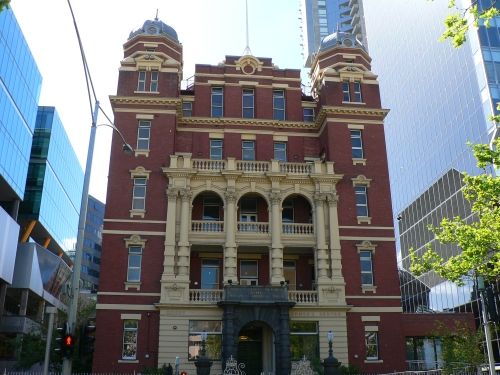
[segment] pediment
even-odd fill
[[[263,62],[262,62],[257,58],[251,55],[246,55],[239,58],[241,59],[236,60],[236,70],[241,70],[244,74],[249,75],[253,74],[257,71],[262,71]]]

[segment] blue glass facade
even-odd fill
[[[20,212],[24,219],[37,220],[45,232],[56,242],[58,247],[65,251],[71,250],[76,244],[79,211],[83,184],[83,171],[81,167],[57,113],[53,107],[39,107],[34,134],[25,198],[21,205]],[[34,241],[41,242],[36,237]]]
[[[34,129],[42,78],[12,10],[6,9],[0,13],[0,201],[10,201],[23,198],[31,148],[32,137]]]
[[[101,257],[102,245],[102,230],[104,219],[105,204],[93,197],[89,195],[88,200],[87,215],[85,225],[82,264],[81,277],[84,282],[85,287],[91,290],[97,290],[99,281]]]

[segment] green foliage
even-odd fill
[[[443,367],[443,372],[445,375],[454,374],[456,370],[466,366],[477,367],[485,361],[484,354],[482,347],[483,337],[481,330],[475,331],[465,324],[456,320],[454,329],[450,329],[442,325],[438,327],[437,335],[441,340]]]
[[[435,271],[439,276],[462,285],[466,278],[481,276],[488,280],[494,280],[500,276],[500,226],[500,178],[486,173],[475,176],[464,174],[463,180],[465,185],[462,190],[466,199],[471,203],[472,211],[475,217],[473,222],[467,223],[463,218],[457,217],[452,219],[444,218],[438,227],[430,226],[429,228],[434,234],[436,239],[443,244],[456,244],[462,250],[459,254],[445,259],[428,244],[425,253],[419,257],[414,250],[410,248],[411,271],[418,276],[431,270]],[[493,150],[487,145],[472,145],[473,152],[480,168],[493,167],[500,165],[500,140],[495,140]]]
[[[0,0],[0,12],[4,10],[4,8],[8,8],[10,7],[9,3],[10,5],[10,0]]]
[[[445,26],[445,30],[441,36],[440,40],[450,39],[454,47],[461,47],[466,40],[466,35],[470,24],[477,28],[481,23],[488,28],[492,19],[500,14],[499,10],[494,5],[480,12],[477,6],[477,0],[473,0],[471,6],[465,9],[461,9],[447,16],[444,22]],[[455,0],[449,0],[448,5],[449,9],[457,7],[456,6]]]
[[[353,375],[360,374],[360,371],[358,367],[354,365],[350,364],[347,366],[343,366],[345,365],[340,366],[340,370],[341,374],[349,375]]]
[[[142,370],[142,374],[153,375],[163,375],[167,373],[167,366],[166,364],[162,364],[164,365],[160,368],[152,367],[147,367]]]

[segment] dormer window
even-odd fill
[[[156,50],[156,48],[152,47],[146,47],[146,51],[149,52],[155,52]]]

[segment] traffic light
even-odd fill
[[[76,338],[72,335],[70,333],[66,333],[63,344],[64,346],[64,351],[63,356],[66,358],[71,358],[73,353],[76,340]]]
[[[95,334],[96,327],[94,322],[90,321],[89,321],[83,326],[82,335],[80,349],[83,354],[89,354],[93,353],[94,350]]]
[[[55,349],[54,349],[61,357],[68,358],[72,356],[74,350],[75,342],[75,338],[70,332],[69,327],[66,321],[62,327],[57,327],[57,333]]]

